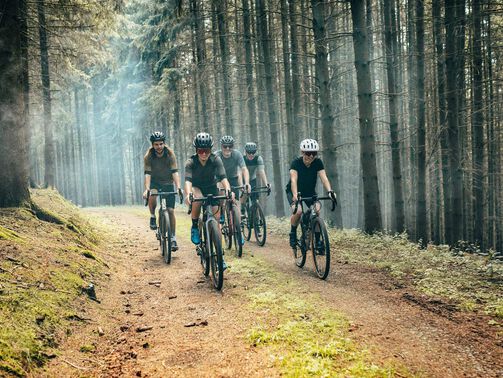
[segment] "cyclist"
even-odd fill
[[[310,197],[316,194],[315,189],[318,175],[322,183],[331,198],[335,200],[336,196],[332,189],[325,170],[322,160],[317,156],[319,149],[319,145],[317,141],[313,139],[305,139],[300,144],[301,156],[294,159],[291,164],[290,169],[290,179],[287,185],[286,190],[288,201],[292,206],[292,211],[298,199],[298,192],[303,197]],[[291,216],[290,247],[295,248],[297,241],[297,229],[302,213],[301,207],[299,206],[296,213]],[[316,239],[319,240],[318,234]]]
[[[151,147],[147,151],[144,157],[144,186],[145,190],[142,197],[146,199],[149,191],[155,192],[160,191],[174,192],[174,187],[181,195],[180,181],[175,154],[171,148],[167,147],[165,143],[166,139],[165,134],[159,131],[155,131],[150,136]],[[175,196],[170,196],[167,200],[167,205],[170,222],[173,231],[172,240],[172,250],[175,251],[179,248],[176,241],[176,219],[174,214]],[[150,228],[154,231],[157,227],[156,222],[155,211],[157,203],[157,196],[150,196],[148,203],[151,216],[150,219]]]
[[[211,152],[213,145],[213,140],[210,134],[202,132],[197,134],[193,141],[193,145],[196,150],[196,154],[192,155],[187,161],[185,165],[185,198],[187,205],[190,205],[189,196],[191,192],[195,198],[202,197],[211,194],[216,196],[220,193],[217,187],[217,183],[221,184],[228,194],[232,190],[227,179],[225,169],[221,159]],[[192,217],[191,240],[194,244],[198,245],[201,241],[198,228],[198,223],[201,207],[201,202],[194,202],[192,206],[191,219]],[[218,203],[214,203],[213,211],[217,220],[219,216],[219,210]],[[234,193],[230,194],[234,199]]]
[[[265,186],[269,186],[265,172],[263,158],[259,155],[257,155],[257,144],[252,142],[248,142],[245,146],[245,153],[243,157],[249,173],[249,181],[252,192],[257,186],[257,176],[259,177],[261,184]],[[241,211],[244,215],[244,209],[243,209],[245,201],[244,202],[244,196],[241,201]],[[254,200],[258,197],[258,194],[252,194],[251,199]]]
[[[216,155],[220,157],[224,165],[229,184],[233,187],[242,186],[244,181],[245,192],[248,193],[250,188],[249,181],[249,173],[243,157],[241,153],[234,149],[234,145],[235,141],[233,137],[225,134],[220,140],[221,150],[217,151]],[[239,198],[239,189],[234,189],[233,191],[236,198]],[[224,223],[224,215],[223,212],[220,216],[220,223]],[[242,246],[244,243],[244,239],[240,241]]]

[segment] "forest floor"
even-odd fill
[[[503,346],[501,325],[482,313],[460,311],[447,303],[424,295],[380,270],[341,260],[336,255],[327,281],[316,279],[310,260],[302,270],[296,267],[285,237],[270,232],[265,247],[259,247],[253,242],[246,242],[242,259],[233,258],[231,251],[226,251],[227,269],[222,292],[214,291],[210,281],[203,276],[195,250],[188,237],[189,220],[186,214],[178,213],[178,241],[181,249],[176,252],[170,265],[163,262],[154,233],[147,228],[146,208],[86,208],[91,217],[101,217],[116,232],[103,247],[108,254],[109,276],[95,283],[98,303],[81,296],[77,302],[81,322],[77,322],[59,347],[60,352],[41,370],[34,370],[31,375],[39,377],[190,377],[361,376],[503,377]]]

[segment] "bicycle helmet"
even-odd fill
[[[159,131],[156,131],[151,134],[150,139],[151,143],[153,143],[157,141],[165,141],[166,139],[166,138],[163,132]]]
[[[196,148],[212,148],[213,144],[213,140],[210,134],[209,134],[205,132],[202,132],[197,134],[193,141],[193,146]]]
[[[233,146],[235,141],[233,137],[229,135],[225,135],[221,137],[220,141],[221,145],[229,145]]]
[[[311,151],[319,151],[319,145],[317,141],[313,139],[304,139],[300,144],[300,150],[304,152]]]
[[[255,154],[257,151],[257,144],[252,142],[247,142],[245,146],[245,151],[250,154]]]

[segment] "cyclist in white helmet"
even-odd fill
[[[322,160],[318,157],[319,145],[317,141],[313,139],[304,139],[300,144],[301,156],[294,159],[291,164],[290,169],[290,179],[287,185],[286,190],[287,198],[293,210],[299,194],[303,197],[310,197],[316,194],[316,186],[318,175],[324,187],[327,191],[330,197],[335,198],[335,194],[332,189],[330,182],[326,174]],[[301,207],[299,206],[296,213],[291,216],[291,221],[290,244],[292,248],[296,246],[297,240],[297,229],[301,216]]]

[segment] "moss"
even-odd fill
[[[0,239],[7,240],[12,240],[16,241],[21,239],[20,235],[14,231],[11,230],[0,225]]]
[[[363,346],[358,344],[349,338],[349,322],[344,316],[333,309],[317,295],[302,289],[298,282],[272,268],[259,258],[249,259],[236,259],[229,256],[233,274],[239,275],[241,282],[250,283],[244,294],[249,298],[249,308],[254,314],[255,324],[251,326],[245,337],[246,341],[254,347],[267,348],[275,364],[281,371],[281,376],[292,377],[317,376],[324,377],[332,376],[387,377],[394,375],[398,368],[391,365],[378,365],[372,361],[372,357]],[[400,375],[411,376],[404,368],[400,368]]]
[[[93,345],[88,344],[86,345],[82,345],[80,348],[80,352],[85,353],[93,353],[96,349],[97,348]]]

